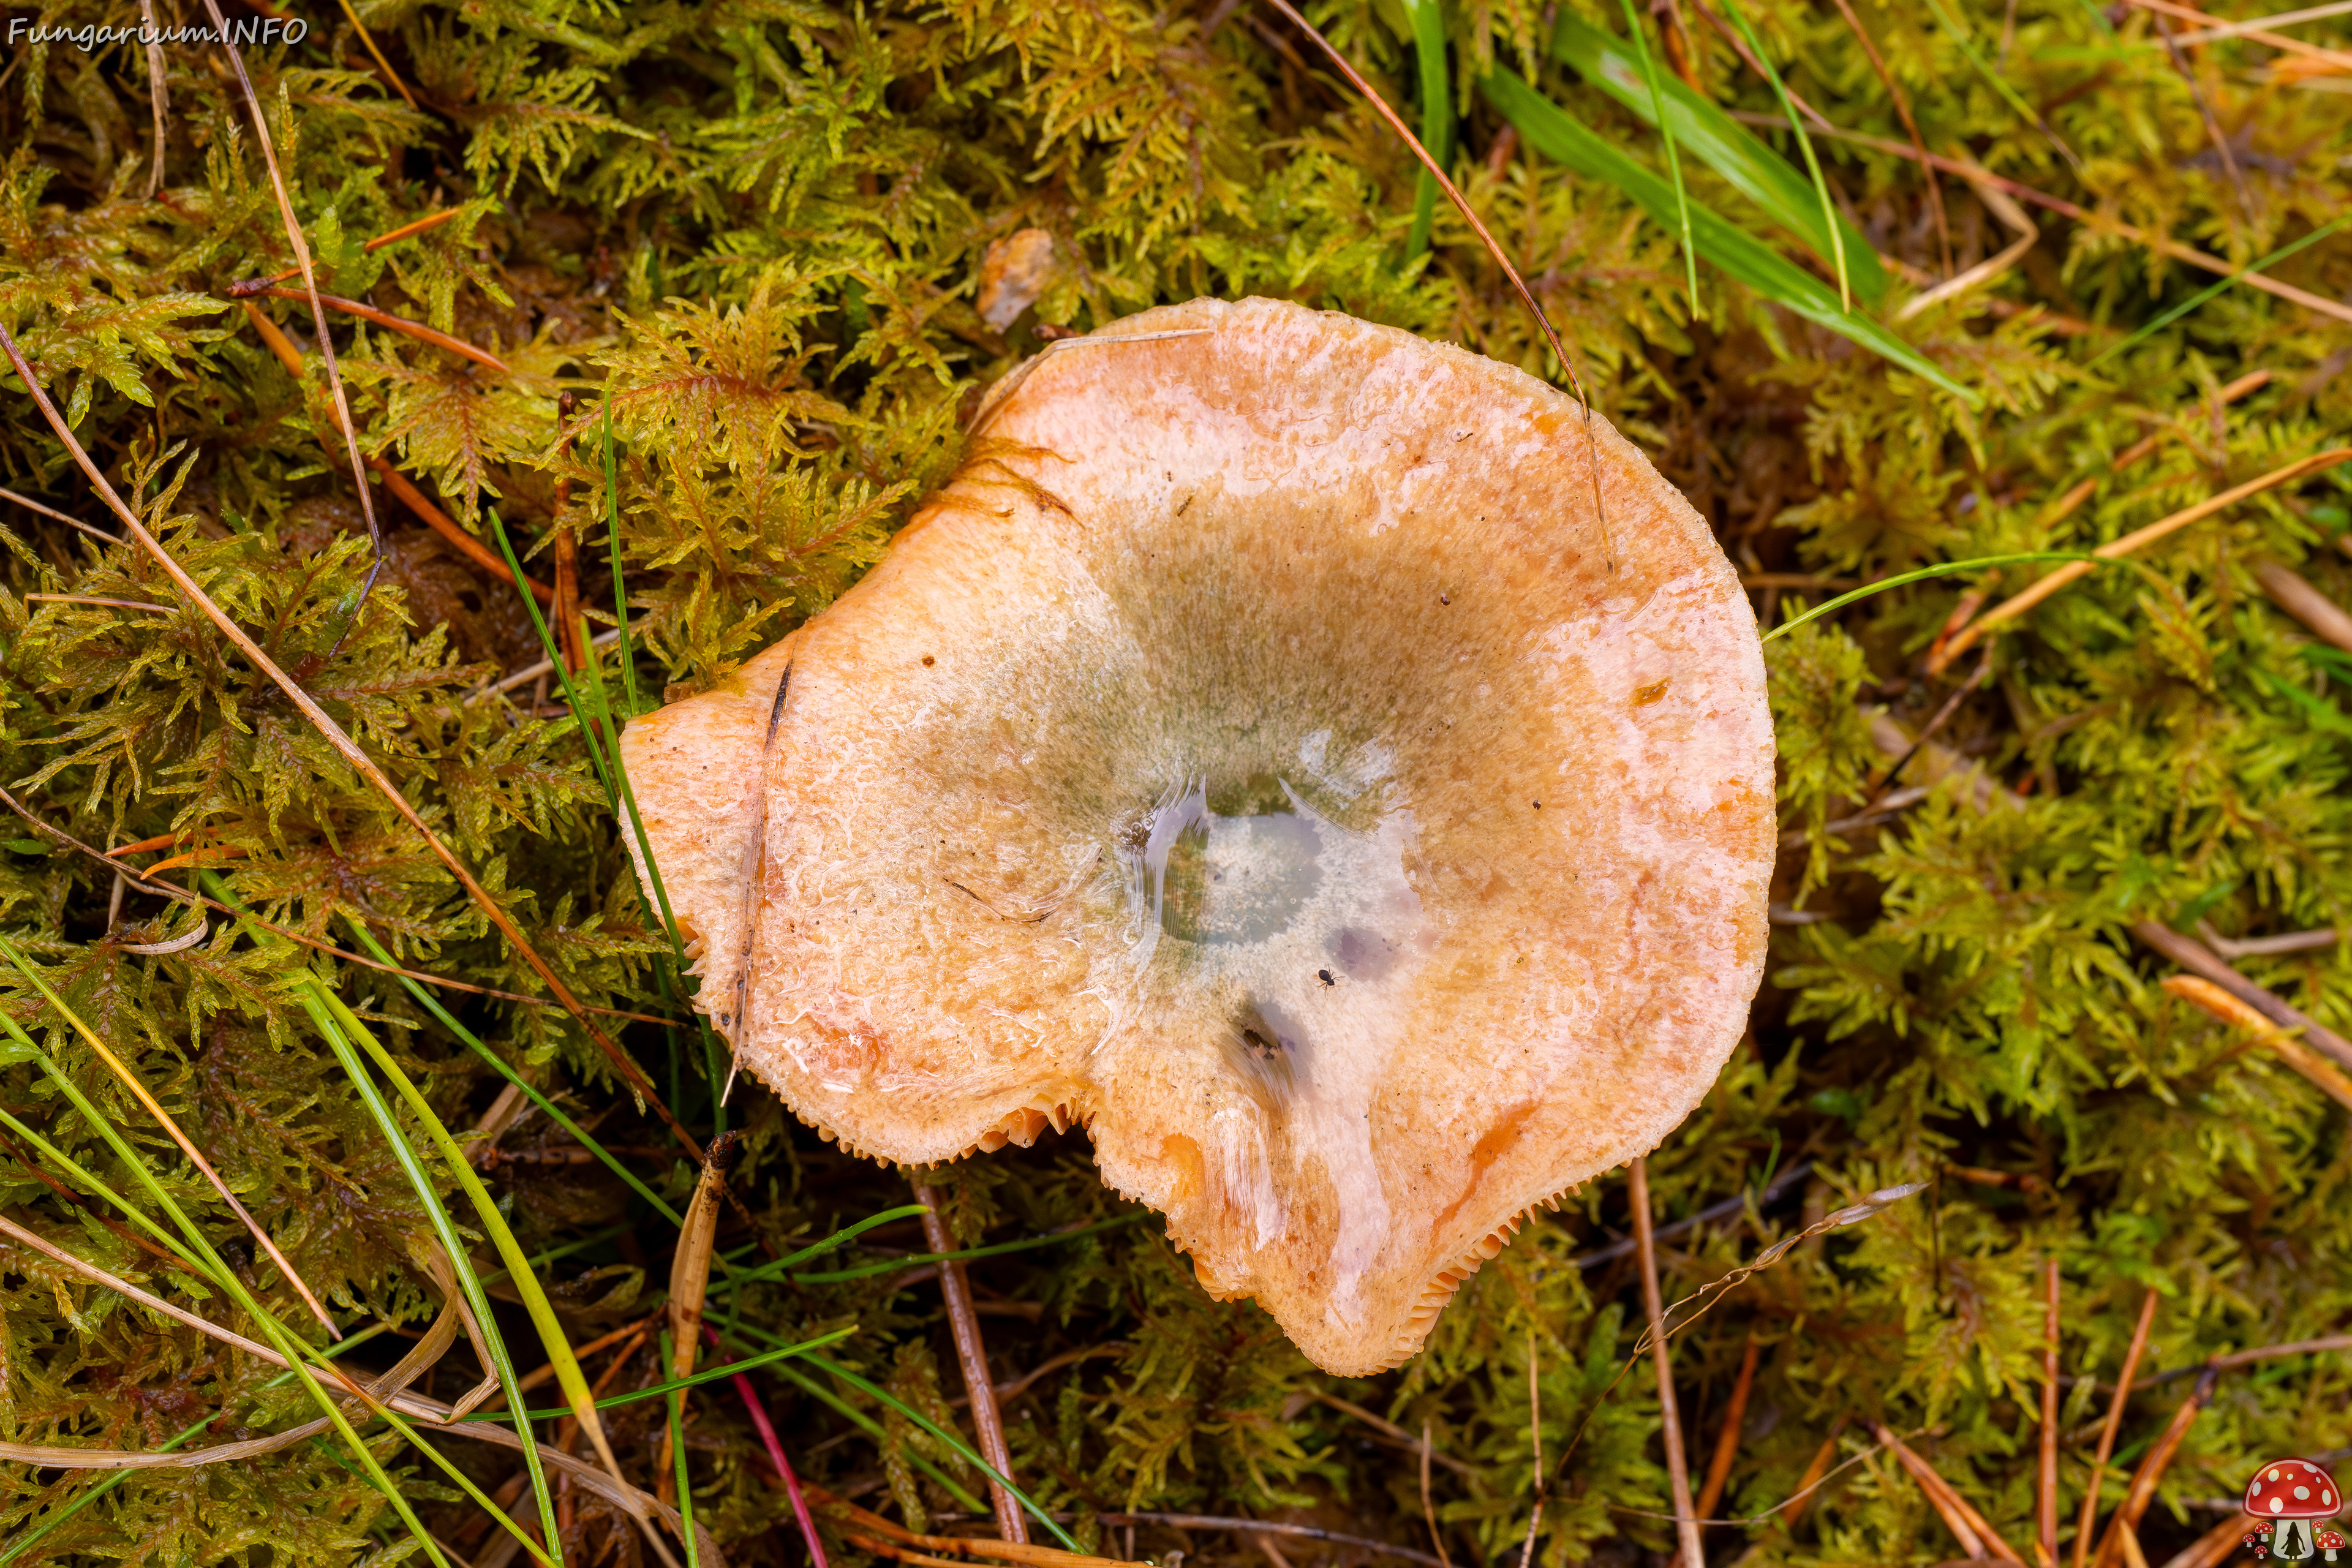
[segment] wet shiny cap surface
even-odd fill
[[[984,407],[965,464],[856,591],[721,688],[631,725],[623,745],[673,903],[696,942],[703,1003],[753,1073],[845,1147],[904,1163],[938,1161],[1084,1122],[1108,1182],[1160,1210],[1213,1293],[1256,1297],[1319,1365],[1354,1374],[1394,1365],[1416,1351],[1446,1300],[1532,1206],[1654,1147],[1702,1098],[1737,1039],[1760,973],[1774,838],[1771,740],[1755,623],[1733,572],[1690,507],[1606,423],[1517,370],[1387,329],[1273,301],[1155,310],[1038,356]]]

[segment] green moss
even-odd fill
[[[608,396],[641,707],[705,687],[831,602],[954,465],[977,393],[1044,341],[1150,304],[1250,291],[1294,298],[1464,343],[1544,375],[1549,351],[1465,226],[1441,206],[1427,258],[1406,259],[1417,170],[1273,12],[1251,5],[362,3],[358,13],[416,99],[395,94],[330,11],[301,46],[247,49],[322,286],[496,353],[504,374],[374,324],[331,323],[362,440],[486,538],[494,506],[543,579],[568,526],[582,541],[590,616],[606,605],[602,403]],[[1717,1529],[1717,1557],[1929,1563],[1958,1551],[1870,1423],[1905,1431],[2023,1550],[2032,1538],[2047,1256],[2065,1279],[2063,1540],[2106,1392],[2146,1290],[2161,1295],[2147,1368],[2333,1332],[2352,1308],[2343,1113],[2263,1053],[2152,985],[2128,922],[2197,917],[2231,937],[2352,925],[2344,665],[2264,599],[2252,563],[2294,563],[2339,604],[2352,587],[2344,469],[2270,492],[2093,576],[1998,639],[1988,679],[1939,735],[2005,793],[1988,810],[1957,779],[1903,813],[1834,830],[1885,786],[1871,711],[1916,731],[1975,657],[1941,681],[1920,668],[1965,579],[1929,580],[1775,644],[1769,668],[1791,836],[1774,898],[1811,919],[1779,928],[1750,1043],[1652,1164],[1664,1222],[1812,1161],[1807,1213],[1902,1180],[1924,1196],[1799,1248],[1675,1342],[1696,1469],[1713,1448],[1733,1372],[1752,1335],[1761,1369],[1720,1513],[1786,1499],[1843,1415],[1840,1460],[1794,1528]],[[360,921],[465,1023],[675,1206],[693,1171],[415,836],[151,562],[11,502],[0,561],[0,779],[29,816],[99,847],[208,870],[270,923],[159,955],[131,951],[195,929],[161,899],[19,821],[0,847],[0,917],[51,985],[142,1076],[347,1325],[378,1314],[419,1327],[438,1303],[417,1194],[294,994],[306,970],[337,986],[417,1079],[438,1117],[476,1125],[506,1083],[381,973],[293,938],[348,948]],[[381,581],[320,382],[299,384],[255,332],[227,285],[293,264],[249,121],[215,47],[165,46],[163,188],[146,199],[152,139],[147,55],[135,46],[23,45],[0,84],[0,310],[81,440],[212,596],[354,733],[586,1004],[662,1013],[669,943],[641,901],[576,721],[528,684],[472,694],[541,651],[512,592],[377,491]],[[1517,3],[1448,10],[1456,174],[1557,321],[1596,403],[1656,455],[1746,569],[1767,620],[1862,577],[1937,560],[2088,547],[2315,448],[2352,425],[2347,326],[2241,283],[2113,358],[2092,360],[2212,275],[2096,224],[2028,204],[2040,239],[2016,264],[1891,330],[1982,397],[1975,410],[1701,268],[1693,321],[1675,237],[1609,185],[1547,165],[1504,138],[1475,79],[1496,63],[1523,74],[1656,171],[1664,151],[1632,111],[1548,61],[1546,16]],[[1630,1263],[1581,1266],[1629,1221],[1605,1179],[1487,1265],[1401,1372],[1373,1381],[1316,1374],[1255,1307],[1209,1301],[1150,1222],[974,1262],[997,1376],[1060,1361],[1007,1406],[1015,1475],[1093,1550],[1128,1550],[1095,1516],[1130,1510],[1284,1516],[1427,1549],[1414,1437],[1432,1433],[1433,1503],[1455,1562],[1516,1557],[1532,1499],[1529,1356],[1551,1473],[1538,1543],[1547,1568],[1667,1549],[1657,1403]],[[2341,77],[2244,41],[2190,52],[2193,94],[2144,13],[2064,2],[1861,10],[1929,146],[2237,266],[2345,215]],[[307,1443],[254,1464],[131,1474],[0,1468],[0,1562],[310,1564],[424,1561],[349,1452]],[[209,1421],[192,1444],[290,1425],[310,1409],[276,1374],[26,1251],[0,1247],[0,1440],[151,1448]],[[536,1112],[483,1168],[578,1343],[633,1321],[659,1299],[669,1227]],[[1791,91],[1844,132],[1814,137],[1831,190],[1906,277],[1940,274],[1944,244],[1886,86],[1832,8],[1748,10]],[[79,1253],[220,1321],[220,1288],[142,1247],[145,1238],[24,1134],[136,1193],[117,1155],[26,1062],[0,1066],[0,1205]],[[961,1388],[934,1287],[866,1275],[726,1284],[710,1320],[746,1350],[855,1323],[835,1354],[942,1425]],[[2159,1562],[2257,1458],[2352,1445],[2337,1354],[2231,1372],[2185,1443],[2142,1532]],[[803,1476],[921,1527],[980,1479],[902,1415],[825,1384],[756,1378]],[[798,1128],[756,1084],[732,1094],[750,1144],[720,1238],[740,1269],[907,1198],[900,1175],[859,1165]],[[0,1001],[44,1041],[289,1331],[324,1339],[243,1229],[72,1031],[13,974]],[[941,1174],[960,1242],[1041,1235],[1121,1213],[1072,1138]],[[802,1553],[740,1403],[723,1383],[697,1392],[688,1434],[697,1514],[749,1563]],[[110,518],[14,380],[0,384],[0,479],[112,534]],[[1795,1200],[1707,1225],[1664,1253],[1669,1297],[1723,1274],[1800,1222]],[[708,1129],[716,1089],[693,1030],[607,1021],[690,1126]],[[1404,16],[1339,0],[1313,14],[1400,105],[1420,92]],[[1717,33],[1673,42],[1705,92],[1797,158],[1775,100]],[[1027,227],[1053,240],[1035,302],[998,326],[982,316],[989,247]],[[2352,1019],[2340,948],[2242,966],[2336,1028]],[[440,1536],[478,1552],[479,1517],[411,1450],[375,1448]],[[1998,205],[1942,176],[1953,265],[1966,268],[2012,237]],[[2324,300],[2352,289],[2352,240],[2336,234],[2278,266]],[[574,1561],[640,1550],[591,1496],[574,1492]],[[1244,1535],[1138,1531],[1133,1550],[1247,1561]],[[1692,199],[1778,246],[1777,229],[1690,157]],[[2169,1381],[2132,1405],[2120,1452],[2151,1441],[2188,1384]],[[611,1413],[625,1458],[650,1456],[660,1401]],[[125,0],[58,0],[49,24],[135,23]],[[910,1220],[813,1268],[923,1248]],[[512,1473],[506,1451],[440,1445],[488,1489]],[[362,242],[442,207],[455,220],[372,253]],[[434,1375],[452,1398],[481,1373],[462,1348]],[[493,1281],[511,1344],[536,1359],[513,1293]],[[305,303],[256,302],[306,344]],[[2060,521],[2047,503],[2085,478],[2095,494]],[[2224,406],[2218,389],[2253,369],[2270,381]],[[659,1379],[641,1350],[612,1388]]]

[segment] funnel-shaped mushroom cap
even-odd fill
[[[631,725],[623,747],[674,908],[698,943],[702,1000],[750,1069],[845,1147],[905,1163],[932,1163],[1083,1121],[1107,1182],[1160,1210],[1212,1292],[1257,1298],[1319,1365],[1363,1374],[1410,1357],[1460,1279],[1497,1251],[1524,1210],[1652,1148],[1702,1099],[1741,1029],[1766,950],[1765,892],[1775,850],[1771,740],[1754,616],[1701,519],[1607,423],[1521,372],[1398,331],[1281,303],[1203,301],[1148,312],[1041,354],[981,415],[970,458],[864,583],[726,686]]]
[[[2245,1512],[2264,1518],[2315,1519],[2335,1516],[2343,1503],[2331,1476],[2319,1466],[2300,1458],[2286,1458],[2264,1466],[2249,1483],[2244,1502]]]

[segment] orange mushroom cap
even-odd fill
[[[1460,1281],[1499,1250],[1525,1210],[1654,1147],[1706,1094],[1742,1029],[1766,952],[1765,892],[1775,853],[1772,742],[1753,613],[1702,520],[1612,428],[1551,388],[1499,363],[1340,316],[1255,299],[1158,309],[1052,348],[996,390],[962,467],[860,585],[718,689],[631,724],[622,751],[711,1016],[750,1069],[844,1147],[907,1163],[934,1163],[1081,1121],[1108,1184],[1160,1210],[1212,1293],[1258,1299],[1318,1365],[1364,1374],[1410,1357]]]
[[[2334,1516],[2342,1506],[2342,1499],[2329,1473],[2315,1464],[2298,1458],[2285,1458],[2267,1464],[2254,1475],[2246,1490],[2244,1511],[2262,1518],[2314,1519]]]

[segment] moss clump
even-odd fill
[[[593,626],[609,626],[608,500],[639,631],[602,679],[617,707],[704,687],[825,605],[952,466],[976,393],[1062,327],[1202,293],[1288,296],[1463,343],[1553,374],[1532,324],[1465,227],[1442,209],[1427,261],[1406,259],[1414,166],[1271,12],[1129,3],[363,4],[295,44],[245,50],[323,287],[495,353],[499,372],[369,321],[331,322],[363,447],[487,538],[493,508],[551,580],[568,531]],[[1652,1170],[1662,1221],[1813,1165],[1789,1202],[1709,1223],[1669,1243],[1670,1298],[1847,1195],[1905,1180],[1929,1191],[1867,1225],[1798,1248],[1675,1344],[1684,1421],[1704,1463],[1750,1338],[1761,1363],[1719,1513],[1780,1501],[1823,1445],[1852,1459],[1792,1527],[1717,1528],[1716,1553],[1929,1563],[1957,1553],[1917,1488],[1866,1436],[1901,1431],[2020,1549],[2032,1538],[2045,1258],[2063,1278],[2062,1513],[2070,1538],[2097,1418],[2146,1291],[2160,1304],[2147,1368],[2342,1327],[2352,1234],[2342,1112],[2242,1035],[2153,987],[2165,968],[2126,933],[2163,920],[2233,939],[2352,925],[2344,786],[2351,668],[2255,585],[2254,564],[2294,565],[2340,605],[2352,590],[2343,468],[2234,506],[2019,621],[1900,782],[1874,715],[1918,731],[1977,667],[1921,660],[1968,580],[1929,580],[1773,645],[1790,838],[1754,1038]],[[2345,321],[2352,240],[2324,239],[2273,269],[2317,307],[2240,284],[2132,340],[2211,280],[2351,212],[2342,178],[2351,121],[2326,60],[2243,39],[2167,48],[2151,12],[2066,0],[1863,6],[1861,20],[1930,147],[2061,200],[1998,275],[1895,330],[1981,399],[1973,408],[1701,268],[1694,315],[1675,237],[1609,184],[1536,156],[1469,84],[1507,65],[1662,169],[1639,120],[1550,59],[1549,16],[1517,4],[1446,11],[1456,172],[1578,355],[1596,403],[1654,452],[1754,577],[1767,620],[1801,597],[1928,562],[2089,546],[2316,448],[2352,422]],[[140,552],[10,501],[0,568],[0,774],[22,815],[0,847],[0,926],[206,1153],[342,1323],[430,1317],[427,1206],[299,1003],[306,974],[336,989],[387,1041],[449,1128],[508,1110],[503,1079],[395,977],[305,943],[352,951],[361,927],[640,1184],[682,1208],[693,1172],[586,1030],[491,928],[415,835]],[[293,266],[254,129],[218,47],[28,41],[12,58],[0,111],[0,311],[88,449],[213,598],[361,742],[589,1006],[658,1015],[674,1004],[669,942],[636,894],[584,733],[552,692],[479,690],[541,656],[511,588],[418,522],[385,489],[383,571],[371,595],[362,515],[322,381],[289,374],[228,285]],[[1009,1405],[1014,1473],[1089,1546],[1126,1552],[1120,1510],[1283,1517],[1429,1546],[1411,1443],[1431,1433],[1432,1502],[1456,1561],[1512,1560],[1528,1526],[1530,1357],[1556,1468],[1537,1543],[1548,1566],[1664,1551],[1666,1489],[1647,1366],[1622,1376],[1640,1294],[1622,1258],[1579,1267],[1627,1225],[1622,1183],[1540,1217],[1448,1313],[1429,1351],[1370,1383],[1313,1374],[1255,1309],[1210,1302],[1149,1222],[973,1265],[997,1374],[1027,1378]],[[147,1448],[268,1432],[310,1413],[272,1370],[12,1244],[0,1247],[0,1441]],[[358,1459],[330,1437],[245,1464],[110,1479],[0,1464],[0,1562],[385,1563],[416,1553]],[[2006,211],[1916,163],[1895,100],[1832,10],[1748,4],[1792,92],[1842,131],[1816,138],[1831,187],[1871,244],[1916,280],[1957,272],[2011,240]],[[528,1109],[477,1158],[576,1344],[635,1321],[659,1300],[674,1229],[567,1131]],[[154,1200],[20,1044],[0,1050],[0,1210],[78,1255],[219,1322],[238,1315],[141,1226]],[[599,1016],[696,1134],[750,1132],[719,1247],[742,1268],[903,1200],[903,1180],[845,1161],[741,1085],[723,1110],[695,1030]],[[942,1426],[960,1389],[933,1287],[890,1271],[719,1289],[711,1316],[745,1350],[855,1323],[834,1354]],[[803,1474],[865,1505],[933,1522],[970,1508],[976,1475],[898,1410],[791,1363],[755,1375]],[[2254,1460],[2351,1443],[2335,1352],[2265,1361],[2228,1373],[2166,1474],[2143,1545],[2161,1561]],[[325,1331],[113,1074],[13,966],[0,996],[287,1330]],[[954,1234],[991,1243],[1120,1216],[1071,1142],[944,1173]],[[690,1488],[734,1561],[798,1561],[740,1402],[710,1387],[689,1407]],[[0,383],[0,464],[11,489],[114,533],[19,382]],[[1787,142],[1769,88],[1690,5],[1652,34],[1704,94]],[[1318,7],[1316,19],[1402,105],[1419,90],[1404,20],[1379,5]],[[454,1483],[392,1435],[372,1444],[436,1534],[470,1555],[493,1548]],[[2247,957],[2253,979],[2342,1029],[2343,949]],[[196,928],[187,908],[61,844],[146,847],[127,858],[270,923],[215,914],[195,944],[152,952]],[[646,1550],[591,1493],[562,1500],[568,1553]],[[1139,1526],[1133,1550],[1246,1560],[1248,1537]],[[2189,1384],[2136,1398],[2121,1436],[2136,1464]],[[1690,194],[1779,246],[1783,237],[1698,160]],[[660,1402],[609,1417],[615,1449],[642,1468]],[[135,25],[136,6],[58,0],[50,26]],[[515,1473],[510,1452],[437,1444],[487,1489]],[[312,347],[308,304],[263,294],[251,308]],[[625,1342],[609,1388],[655,1382],[647,1342]],[[1863,818],[1887,786],[1942,779],[1906,812]],[[461,1348],[424,1385],[449,1397],[481,1374]],[[541,1358],[520,1308],[494,1326],[527,1368]],[[608,497],[598,398],[609,395],[617,481]],[[363,242],[432,213],[439,226],[373,251]],[[856,1242],[919,1250],[911,1224]]]

